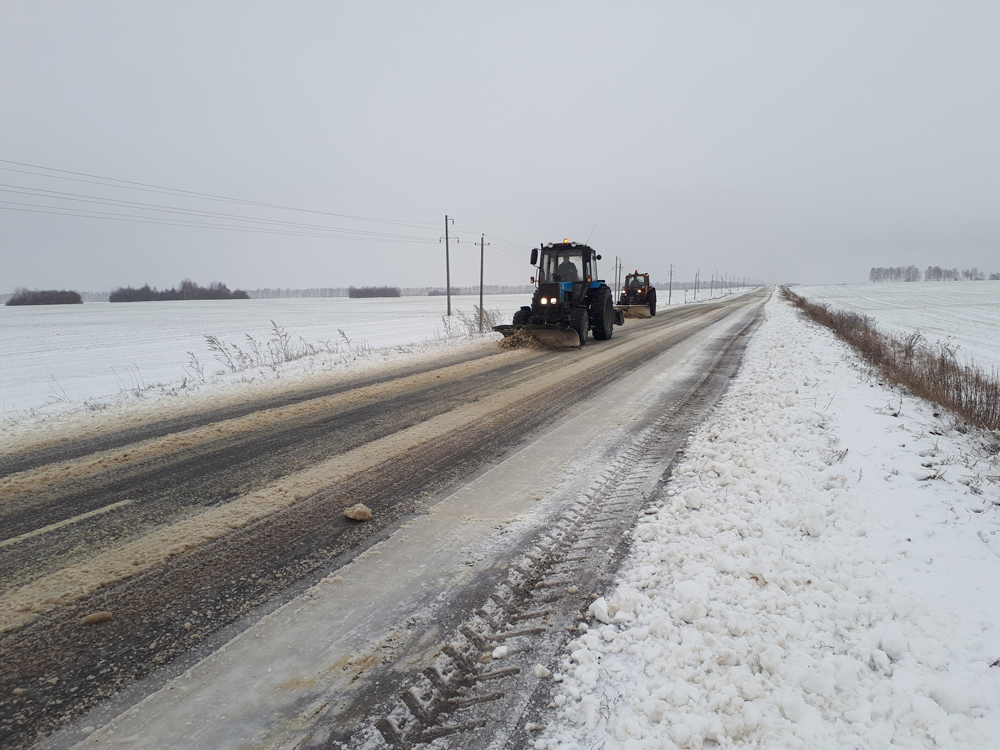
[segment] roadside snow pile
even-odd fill
[[[989,436],[948,430],[928,405],[888,392],[845,363],[854,359],[827,331],[807,323],[775,296],[728,394],[690,441],[685,459],[674,469],[661,509],[634,530],[634,548],[611,596],[592,602],[590,629],[570,643],[557,672],[553,718],[534,748],[701,748],[705,746],[769,748],[997,748],[1000,731],[1000,632],[1000,558],[989,548],[996,536],[998,488],[985,477],[1000,474]]]

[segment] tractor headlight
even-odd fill
[[[540,298],[540,304],[545,305],[549,302],[548,301],[547,298],[543,298]]]
[[[557,303],[557,299],[555,298],[551,298],[550,301],[551,304],[555,304]]]

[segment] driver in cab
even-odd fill
[[[570,281],[575,282],[580,281],[579,272],[576,266],[569,257],[565,257],[559,264],[556,270],[556,279],[560,281]]]

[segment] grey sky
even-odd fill
[[[1000,44],[1000,4],[980,2],[401,3],[1,2],[0,7],[0,159],[287,206],[429,224],[425,229],[189,199],[0,171],[0,183],[269,219],[426,237],[433,242],[410,244],[212,230],[0,210],[0,293],[18,286],[99,290],[127,284],[173,285],[184,277],[245,287],[443,284],[443,213],[455,216],[462,242],[453,252],[453,284],[478,282],[478,232],[494,237],[487,259],[487,283],[527,283],[529,246],[566,237],[590,241],[600,252],[664,279],[670,262],[682,278],[718,270],[767,280],[825,283],[863,281],[871,265],[936,264],[1000,271]],[[190,217],[5,192],[0,200],[186,220]]]

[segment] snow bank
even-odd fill
[[[998,559],[991,549],[998,527],[995,507],[1000,491],[986,476],[1000,474],[989,436],[950,430],[929,406],[883,390],[845,363],[854,359],[828,332],[805,322],[775,297],[726,398],[691,438],[683,461],[674,469],[662,507],[634,530],[634,547],[612,595],[592,603],[591,627],[569,644],[557,671],[552,720],[534,748],[700,748],[705,746],[769,748],[920,747],[997,748],[1000,735],[1000,668],[991,665],[1000,657]]]

